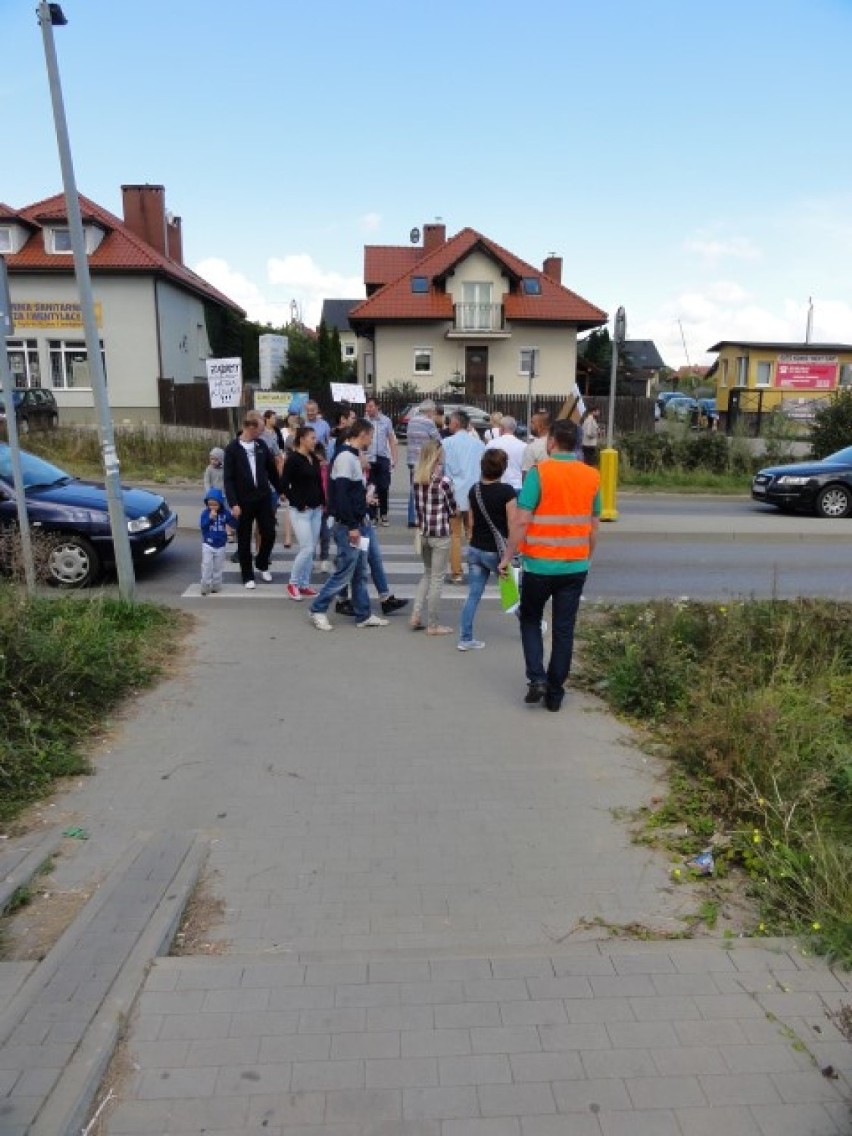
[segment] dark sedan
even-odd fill
[[[21,460],[27,510],[40,561],[49,582],[66,587],[84,587],[97,581],[105,565],[115,563],[109,522],[107,496],[104,485],[78,479],[39,457],[22,451]],[[135,560],[148,559],[164,550],[175,537],[178,518],[162,497],[145,490],[122,487],[123,500],[132,555]],[[7,444],[0,442],[0,534],[17,526],[17,508],[13,482],[10,451]]]
[[[826,518],[842,518],[852,516],[852,445],[819,461],[804,462],[762,469],[755,476],[752,483],[752,498],[773,505],[787,512],[805,510]]]
[[[53,391],[40,388],[28,388],[13,390],[13,403],[15,407],[19,434],[25,434],[34,429],[52,429],[58,425],[58,408]],[[0,391],[0,431],[5,435],[7,413],[4,400]]]

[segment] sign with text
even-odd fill
[[[75,302],[64,302],[36,301],[17,301],[11,304],[12,314],[12,321],[16,330],[32,328],[41,328],[54,330],[73,329],[82,329],[83,322],[80,304]],[[98,300],[94,305],[97,327],[102,327],[102,306]]]
[[[209,359],[206,362],[211,408],[217,408],[240,407],[242,392],[242,360],[238,357],[233,358]]]
[[[335,383],[330,383],[332,397],[335,402],[359,403],[363,404],[366,403],[366,394],[362,385],[357,384]]]
[[[272,391],[258,391],[255,395],[255,409],[262,413],[268,409],[274,410],[280,418],[286,418],[289,413],[296,413],[301,414],[308,399],[308,392]]]
[[[833,390],[837,386],[838,372],[838,357],[834,355],[795,353],[797,354],[780,354],[777,360],[774,384],[777,388],[818,391]]]

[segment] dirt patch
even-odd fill
[[[81,1136],[108,1136],[110,1117],[118,1103],[124,1098],[128,1083],[133,1074],[139,1067],[133,1059],[129,1041],[130,1030],[125,1020],[122,1026],[117,1044],[101,1083],[89,1114],[87,1124],[81,1129]]]
[[[94,889],[76,889],[65,891],[59,889],[52,873],[53,865],[52,861],[25,886],[18,889],[8,913],[0,919],[0,957],[5,961],[29,961],[40,962],[46,956],[91,897]]]
[[[185,908],[182,920],[169,953],[173,956],[216,956],[228,954],[230,943],[222,940],[211,940],[210,932],[213,927],[220,923],[225,911],[225,901],[215,895],[211,875],[205,875],[200,880],[193,891]]]
[[[852,1005],[844,1004],[836,1010],[829,1012],[828,1017],[836,1027],[843,1035],[847,1041],[852,1042]]]

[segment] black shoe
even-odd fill
[[[546,694],[546,687],[544,683],[533,682],[528,685],[528,690],[524,698],[525,704],[531,705],[540,703]]]
[[[239,556],[238,552],[234,552],[229,558],[231,563],[239,563]]]
[[[387,598],[381,601],[381,610],[384,615],[391,614],[404,608],[410,602],[406,599],[399,599],[390,594]]]
[[[417,526],[416,522],[408,522],[408,526],[406,526],[410,529],[416,528]]]
[[[544,696],[544,704],[546,709],[551,712],[558,712],[561,707],[563,699],[563,692],[555,692],[547,691]]]
[[[353,616],[356,614],[350,600],[339,600],[335,606],[335,613],[348,616]]]

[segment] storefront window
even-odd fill
[[[8,339],[7,344],[8,358],[14,384],[18,388],[41,387],[40,368],[36,340]]]
[[[67,389],[90,388],[91,384],[88,357],[85,343],[65,340],[49,340],[49,347],[51,382],[54,389]],[[102,359],[106,370],[102,341],[101,343]]]

